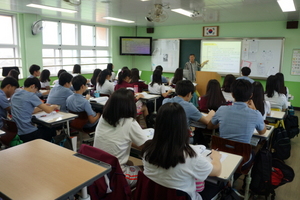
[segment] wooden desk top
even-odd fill
[[[253,136],[258,137],[264,138],[268,140],[271,134],[274,130],[274,126],[268,125],[266,125],[267,130],[266,131],[263,135],[259,135],[256,129],[254,131]]]
[[[0,184],[1,192],[12,199],[30,200],[35,199],[51,200],[56,199],[65,199],[69,196],[72,195],[82,188],[90,184],[110,171],[110,167],[108,168],[92,163],[80,158],[73,156],[74,152],[49,142],[39,139],[4,150],[0,151],[0,156],[1,160],[0,165]]]
[[[225,152],[224,153],[228,155],[225,160],[221,163],[222,165],[222,169],[221,174],[217,177],[216,178],[221,180],[223,181],[227,181],[231,177],[238,167],[239,165],[242,161],[242,156],[237,155]]]
[[[156,99],[160,97],[161,97],[161,95],[155,94],[151,94],[143,92],[141,93],[136,93],[136,96],[138,94],[142,94],[145,96],[139,99],[142,99],[147,100]]]
[[[36,118],[35,120],[43,122],[43,123],[52,124],[62,123],[62,122],[73,119],[79,116],[77,115],[72,113],[62,112],[60,111],[56,113],[54,110],[52,113],[48,114],[44,112],[40,112],[33,115],[37,117]],[[35,122],[37,121],[33,121]],[[41,117],[42,116],[44,117]]]

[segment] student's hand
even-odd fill
[[[219,152],[215,150],[211,150],[211,153],[210,158],[213,160],[220,160],[221,156],[220,152]]]
[[[256,110],[256,108],[254,104],[253,100],[249,100],[247,103],[248,107],[254,110]]]
[[[138,94],[136,97],[136,99],[139,99],[144,97],[144,95],[142,94]]]
[[[90,99],[90,95],[88,93],[86,96],[87,101],[88,100]]]
[[[50,105],[53,109],[54,110],[58,110],[58,107],[60,106],[53,104],[51,105]]]
[[[215,111],[214,110],[210,110],[208,114],[210,116],[214,116],[215,115]]]

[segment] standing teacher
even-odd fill
[[[200,64],[196,61],[195,60],[195,56],[194,54],[190,54],[189,58],[189,62],[186,62],[184,69],[184,76],[186,79],[191,81],[194,82],[196,81],[196,71],[201,71],[201,69],[207,61],[203,62],[205,63]]]

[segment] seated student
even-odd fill
[[[75,64],[73,67],[73,72],[72,70],[73,77],[74,77],[81,74],[81,66],[79,64]]]
[[[252,70],[248,67],[243,67],[241,70],[243,76],[241,77],[236,78],[238,79],[242,79],[247,80],[252,84],[254,81],[254,80],[248,77],[250,75],[251,71]]]
[[[92,84],[94,89],[96,89],[97,79],[102,70],[100,69],[95,69],[93,73],[93,75],[91,79],[91,84]]]
[[[113,72],[114,65],[112,63],[108,63],[107,65],[107,69],[112,72],[110,73],[112,74],[110,78],[110,81],[113,82],[115,80],[116,76],[114,70]]]
[[[12,77],[16,79],[18,82],[19,78],[19,74],[20,74],[17,70],[13,69],[11,70],[10,70],[7,76],[8,77]]]
[[[251,99],[253,91],[253,86],[249,81],[242,79],[234,81],[231,87],[232,95],[235,100],[234,104],[231,106],[221,106],[217,111],[209,123],[209,127],[211,127],[219,125],[220,137],[227,139],[244,143],[250,143],[253,133],[254,129],[256,129],[260,135],[266,133],[266,127],[262,116],[260,112],[256,108],[252,100]]]
[[[61,68],[58,72],[57,77],[59,78],[60,74],[65,73],[63,72],[68,72],[66,70],[62,69]],[[59,79],[56,79],[58,80],[53,81],[54,86],[58,86],[59,84]]]
[[[284,75],[281,73],[276,73],[276,75],[275,75],[278,85],[278,90],[277,92],[281,94],[284,94],[286,96],[287,100],[289,100],[288,98],[289,94],[289,90],[288,87],[285,86],[284,81]]]
[[[114,85],[111,81],[110,83],[111,75],[112,75],[110,70],[106,69],[105,69],[98,75],[97,82],[96,90],[100,92],[100,94],[111,95],[114,91]]]
[[[264,120],[266,120],[266,116],[268,115],[269,117],[271,113],[271,106],[270,102],[265,100],[264,95],[264,90],[262,84],[259,82],[255,81],[252,85],[253,85],[253,94],[252,99],[257,110],[259,110],[262,115]]]
[[[85,111],[87,113],[88,117],[89,123],[84,126],[87,128],[92,128],[97,125],[98,121],[100,117],[100,113],[95,113],[92,109],[90,102],[81,95],[87,90],[87,79],[81,75],[76,75],[78,76],[73,77],[72,82],[73,87],[75,91],[75,93],[69,96],[66,101],[67,110],[74,112],[81,112]]]
[[[50,129],[43,127],[38,127],[38,128],[31,123],[32,114],[37,112],[44,111],[47,113],[50,113],[58,108],[57,104],[49,106],[41,102],[41,100],[34,94],[41,88],[40,81],[35,77],[32,78],[27,78],[24,83],[24,89],[17,92],[12,96],[11,101],[11,108],[12,118],[16,123],[18,130],[18,134],[23,142],[27,142],[32,140],[41,138],[51,142],[52,135],[53,137],[56,133]]]
[[[67,98],[73,94],[73,93],[69,88],[71,87],[71,83],[73,76],[70,74],[66,72],[65,72],[61,74],[59,78],[59,85],[51,89],[49,95],[47,99],[47,103],[52,104],[56,104],[60,106],[60,110],[64,112],[67,112],[66,103]]]
[[[226,105],[226,101],[222,93],[221,89],[220,84],[216,79],[213,79],[209,81],[207,85],[206,94],[203,96],[201,98],[199,102],[199,109],[204,111],[207,112],[208,110],[212,110],[217,111],[220,106],[222,105]]]
[[[118,75],[118,81],[117,85],[116,85],[114,90],[117,90],[121,88],[132,88],[133,90],[134,86],[134,85],[130,83],[131,77],[131,71],[129,69],[125,69],[121,71]]]
[[[223,95],[226,100],[227,101],[232,102],[234,101],[234,97],[233,99],[231,92],[231,87],[232,83],[236,80],[235,76],[231,74],[229,74],[225,76],[224,81],[222,87],[222,91]]]
[[[209,162],[206,157],[205,157],[198,153],[200,151],[194,146],[189,144],[188,126],[186,120],[185,110],[177,103],[167,103],[162,106],[158,112],[156,120],[154,135],[153,139],[146,142],[143,146],[142,152],[144,169],[144,173],[148,178],[157,183],[168,188],[177,189],[186,192],[190,196],[192,200],[201,200],[203,195],[203,199],[210,199],[218,193],[219,189],[213,191],[206,186],[203,192],[200,194],[196,192],[196,188],[195,179],[202,182],[209,176],[219,176],[221,172],[221,164],[220,160],[221,156],[219,152],[212,150],[210,157],[213,161]]]
[[[19,88],[19,84],[17,80],[12,77],[5,77],[1,83],[0,96],[0,117],[5,118],[7,118],[7,114],[10,113],[11,113],[11,106],[9,101],[8,98],[11,98],[17,88]],[[2,119],[0,119],[0,129],[2,128],[3,124]]]
[[[161,76],[163,72],[163,67],[161,65],[157,65],[159,66],[156,66],[155,70],[157,70],[161,71]],[[168,81],[166,77],[162,76],[161,77],[161,82],[164,83],[168,83]],[[152,81],[152,76],[151,74],[150,80]]]
[[[41,87],[41,88],[45,88],[46,90],[50,90],[50,80],[51,82],[50,77],[50,71],[46,69],[45,69],[41,72],[40,76],[39,81],[40,79]]]
[[[139,70],[136,68],[132,68],[131,71],[131,80],[130,84],[131,83],[134,85],[138,85],[138,92],[143,92],[141,91],[146,90],[148,89],[148,85],[146,84],[142,81],[140,81]]]
[[[174,74],[174,77],[171,78],[169,82],[169,85],[173,87],[175,87],[175,86],[177,82],[182,80],[186,80],[183,76],[183,69],[181,68],[177,68]]]
[[[271,104],[271,108],[276,108],[281,110],[284,111],[288,108],[288,103],[287,99],[285,95],[281,93],[276,92],[279,91],[279,87],[278,83],[276,79],[276,76],[272,75],[267,78],[266,86],[265,99],[265,100],[270,102]]]
[[[131,146],[133,145],[140,149],[147,139],[147,137],[144,133],[140,126],[135,119],[136,117],[136,107],[133,92],[124,88],[121,88],[113,93],[107,102],[104,108],[103,113],[96,128],[95,135],[94,145],[93,146],[109,153],[118,158],[119,162],[124,174],[126,179],[131,187],[136,186],[138,172],[142,169],[137,166],[130,166],[128,161],[130,153]]]
[[[150,84],[149,82],[148,89],[149,93],[155,94],[159,94],[163,96],[164,97],[166,97],[172,93],[172,90],[168,90],[167,93],[165,87],[162,83],[161,71],[159,70],[154,70],[152,78],[152,82]]]
[[[118,80],[119,78],[119,76],[120,72],[126,69],[127,70],[128,70],[130,69],[126,66],[125,66],[120,69],[122,70],[119,70],[117,76],[116,75],[115,80]]]
[[[29,71],[31,75],[27,78],[39,77],[41,73],[40,72],[40,66],[34,64],[32,65],[31,66],[29,70]],[[36,95],[40,98],[44,95],[48,95],[50,91],[48,89],[46,92],[42,93],[38,91],[37,90]]]

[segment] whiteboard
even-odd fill
[[[209,60],[209,62],[200,70],[205,71],[217,72],[220,74],[235,74],[235,75],[239,74],[240,70],[241,48],[242,40],[233,41],[229,40],[202,40],[201,45],[201,62],[205,62],[203,61]]]
[[[249,39],[245,38],[247,39],[243,39],[242,49],[242,53],[241,68],[245,66],[250,67],[251,71],[250,77],[266,78],[271,75],[275,75],[278,71],[279,73],[282,61],[283,42],[284,42],[283,38],[273,39],[275,38],[265,39]]]
[[[161,65],[163,67],[163,71],[166,72],[174,72],[179,66],[179,59],[180,43],[179,39],[156,39],[158,40],[153,40],[153,50],[151,60],[152,71],[154,70],[157,65]]]

